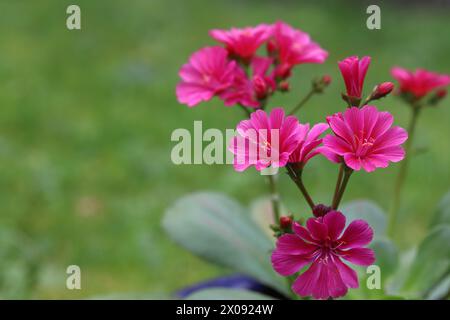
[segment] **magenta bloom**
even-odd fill
[[[291,154],[295,150],[299,143],[301,138],[301,130],[297,119],[293,116],[285,116],[283,108],[274,108],[269,115],[264,111],[258,110],[252,113],[249,120],[244,120],[239,123],[237,127],[237,135],[231,142],[229,149],[234,155],[234,167],[236,171],[242,171],[253,165],[259,171],[270,166],[275,167],[282,167],[286,165]]]
[[[247,27],[242,29],[232,28],[229,30],[224,30],[214,29],[209,32],[211,37],[220,42],[225,44],[227,49],[232,56],[238,56],[245,60],[252,58],[257,50],[270,36],[270,26],[263,24],[261,24],[255,27]]]
[[[400,86],[400,91],[403,93],[409,93],[418,99],[426,95],[435,89],[440,88],[446,86],[450,84],[450,75],[443,75],[432,72],[422,69],[418,69],[414,72],[409,71],[405,69],[399,67],[395,67],[391,69],[392,76],[399,82]]]
[[[322,142],[322,138],[319,136],[326,131],[330,127],[325,123],[320,123],[315,125],[310,129],[309,124],[300,124],[301,137],[299,145],[289,158],[289,163],[301,163],[303,167],[309,160],[315,156],[320,153],[321,149],[317,148]]]
[[[317,299],[326,299],[330,297],[340,297],[346,294],[349,288],[359,288],[357,273],[341,260],[344,259],[356,265],[368,266],[374,263],[375,257],[373,250],[364,247],[372,241],[373,235],[373,229],[363,220],[353,220],[344,231],[346,220],[344,215],[337,211],[330,211],[323,217],[307,219],[306,228],[297,223],[293,223],[294,234],[285,234],[278,238],[276,246],[271,258],[273,267],[278,273],[284,276],[289,276],[299,271],[304,267],[310,264],[309,268],[296,279],[292,286],[292,291],[301,296],[312,296]]]
[[[346,58],[338,63],[339,68],[344,79],[347,93],[348,96],[360,99],[361,98],[364,81],[368,68],[370,64],[370,57],[366,56],[360,59],[356,56],[353,56]]]
[[[214,96],[219,94],[229,87],[233,82],[237,65],[235,61],[229,61],[227,57],[227,52],[224,48],[218,47],[205,47],[191,55],[188,63],[182,66],[179,73],[182,80],[177,86],[176,91],[178,101],[191,107],[202,101],[208,101]]]
[[[407,132],[403,128],[397,127],[391,127],[393,122],[393,116],[387,112],[379,112],[375,106],[365,106],[360,109],[356,107],[349,108],[343,113],[338,113],[331,116],[327,117],[328,124],[335,135],[327,135],[323,140],[323,144],[330,152],[343,158],[347,166],[355,170],[363,169],[368,172],[374,171],[378,167],[384,168],[388,166],[389,161],[394,162],[400,161],[405,157],[405,151],[400,145],[407,140],[408,136]],[[334,157],[328,156],[329,160],[336,161]]]
[[[243,70],[239,66],[235,72],[235,78],[232,86],[221,94],[220,96],[224,101],[225,105],[230,106],[237,104],[241,104],[247,107],[251,107],[258,108],[261,104],[260,100],[264,99],[275,90],[276,86],[274,79],[266,74],[273,60],[269,58],[254,56],[251,61],[251,69],[252,73],[249,79]]]
[[[305,63],[323,63],[328,56],[328,52],[324,50],[316,43],[311,40],[309,34],[293,28],[289,25],[280,21],[274,24],[273,29],[273,37],[268,44],[268,50],[270,54],[275,56],[279,63],[275,70],[275,75],[280,78],[284,78],[288,77],[293,66]]]

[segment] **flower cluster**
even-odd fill
[[[177,86],[176,92],[179,102],[192,107],[203,101],[207,101],[216,96],[223,100],[225,105],[230,106],[238,104],[251,108],[260,108],[268,96],[278,90],[285,91],[289,86],[286,80],[291,74],[293,66],[305,63],[323,63],[329,54],[317,44],[311,40],[307,33],[295,29],[283,22],[278,22],[272,25],[261,24],[255,27],[249,27],[241,29],[233,28],[229,30],[211,30],[210,34],[212,38],[224,45],[226,47],[216,46],[203,48],[192,54],[188,63],[183,66],[180,71],[181,82]],[[258,55],[257,51],[266,43],[266,55]]]
[[[290,276],[301,272],[290,288],[298,295],[324,299],[344,296],[350,288],[358,288],[358,275],[343,260],[358,265],[366,266],[375,262],[375,253],[368,247],[373,237],[373,229],[364,220],[354,220],[346,226],[346,216],[338,208],[351,174],[356,171],[372,172],[404,159],[407,152],[402,145],[408,138],[408,133],[401,127],[393,126],[394,118],[389,112],[379,110],[371,103],[388,95],[395,89],[392,82],[381,82],[364,98],[364,84],[371,58],[352,56],[337,62],[344,82],[342,97],[346,103],[342,111],[325,117],[323,122],[312,125],[300,122],[294,114],[313,94],[322,92],[330,84],[331,78],[327,76],[314,80],[311,92],[288,114],[281,106],[267,110],[269,97],[277,91],[289,90],[289,78],[295,65],[307,63],[323,63],[329,54],[306,34],[283,22],[277,22],[272,25],[262,24],[255,27],[235,28],[228,30],[210,30],[210,36],[225,46],[205,47],[194,53],[180,71],[181,82],[177,86],[177,96],[179,101],[191,107],[215,97],[221,98],[226,106],[241,105],[250,117],[237,124],[236,136],[232,139],[229,149],[234,155],[234,169],[240,172],[252,167],[259,171],[269,167],[280,168],[285,167],[289,176],[300,190],[311,210],[312,217],[307,220],[305,226],[291,215],[279,216],[278,195],[272,194],[272,202],[275,221],[280,221],[272,227],[277,238],[276,246],[271,257],[273,267],[281,276]],[[329,205],[315,203],[303,183],[302,174],[307,163],[317,155],[321,155],[340,167],[334,194]],[[443,88],[450,83],[450,76],[437,74],[420,69],[413,73],[400,68],[392,68],[392,74],[400,83],[399,91],[404,95],[413,96],[414,103],[434,91],[434,100],[444,98]],[[265,55],[257,54],[265,43]],[[269,176],[272,186],[275,181]]]

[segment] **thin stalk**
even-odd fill
[[[332,204],[336,203],[336,199],[338,195],[341,185],[344,172],[345,165],[346,164],[342,163],[339,169],[339,171],[337,179],[334,193],[333,197]]]
[[[316,91],[315,92],[314,86],[307,95],[289,112],[289,115],[293,115],[294,114],[299,110],[300,110],[303,105],[313,96]]]
[[[280,212],[279,208],[280,208],[279,194],[278,192],[276,183],[275,178],[273,175],[268,175],[269,186],[270,190],[272,207],[273,211],[274,221],[275,224],[278,224],[280,219]]]
[[[250,116],[251,115],[251,111],[246,107],[241,104],[237,104],[242,108],[240,109],[243,109],[247,116]]]
[[[301,192],[311,209],[314,209],[315,205],[314,202],[308,192],[303,183],[302,178],[302,170],[297,171],[289,165],[286,166],[286,167],[288,171],[288,174],[297,186]]]
[[[333,210],[338,208],[344,194],[349,180],[351,175],[353,172],[353,170],[347,167],[345,167],[344,172],[344,176],[337,196],[335,200],[332,205]]]
[[[401,162],[398,174],[395,182],[393,194],[393,200],[389,216],[388,235],[393,236],[395,229],[396,225],[401,201],[402,191],[407,174],[410,153],[419,114],[420,114],[420,106],[416,105],[413,105],[411,119],[408,128],[408,139],[405,144],[405,159]]]

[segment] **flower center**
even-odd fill
[[[203,74],[202,77],[204,83],[207,84],[211,81],[211,77],[209,75],[205,74]]]

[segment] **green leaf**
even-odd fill
[[[431,289],[425,298],[430,300],[443,299],[448,299],[448,294],[450,290],[450,273],[448,276],[444,277],[444,279],[437,284],[433,289]]]
[[[234,289],[225,289],[221,288],[221,289],[214,288],[212,289],[206,289],[195,292],[187,297],[186,299],[191,300],[274,300],[273,298],[256,292],[246,290]]]
[[[381,237],[385,235],[386,231],[386,216],[384,212],[375,202],[368,200],[356,200],[343,204],[339,210],[346,216],[347,220],[347,224],[354,220],[358,219],[362,219],[367,221],[374,231],[374,238],[376,239]]]
[[[450,192],[449,190],[440,201],[436,209],[431,225],[434,226],[441,224],[450,224]]]
[[[375,251],[376,259],[375,264],[379,266],[381,271],[381,280],[383,287],[387,280],[395,271],[397,267],[398,263],[398,250],[393,242],[386,238],[381,238],[373,241],[369,246]]]
[[[163,226],[169,235],[180,245],[199,256],[219,265],[224,266],[251,276],[265,284],[271,286],[284,293],[288,290],[285,280],[273,271],[270,260],[270,253],[274,246],[273,242],[264,233],[251,219],[241,205],[224,195],[216,193],[203,192],[188,195],[180,199],[170,208],[166,211],[163,221]]]
[[[402,289],[402,293],[415,297],[420,297],[427,296],[431,290],[443,282],[448,275],[450,268],[450,225],[440,225],[433,229],[418,247],[416,255]]]

